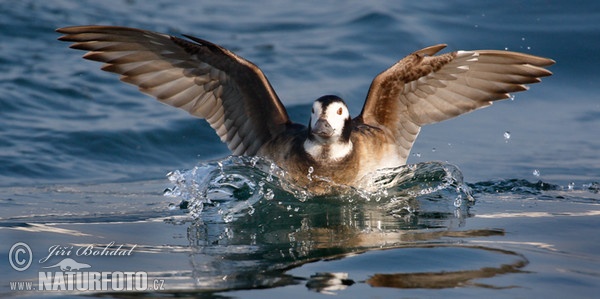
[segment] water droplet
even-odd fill
[[[537,177],[540,177],[540,171],[536,169],[533,171],[533,175]]]
[[[264,198],[268,200],[272,200],[274,197],[274,193],[272,189],[268,188],[266,193],[264,194]]]
[[[253,156],[251,160],[251,166],[254,167],[255,167],[260,158],[257,156]]]
[[[459,194],[455,199],[454,201],[454,205],[456,208],[460,208],[462,205],[462,195]]]
[[[223,218],[223,220],[225,223],[229,223],[232,222],[234,218],[232,214],[227,214],[229,215],[225,215]]]
[[[505,142],[509,143],[508,142],[511,137],[511,133],[509,131],[505,131],[503,135]]]
[[[568,190],[574,190],[575,186],[575,184],[576,183],[572,182],[568,184]]]
[[[270,166],[268,175],[266,179],[268,182],[272,182],[273,180],[273,176],[277,167],[275,163],[271,163]]]
[[[222,161],[218,161],[217,164],[219,171],[221,175],[225,175],[224,174],[223,164]]]

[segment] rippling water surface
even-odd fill
[[[599,64],[600,6],[595,0],[553,4],[545,1],[474,2],[464,1],[300,1],[238,1],[207,3],[191,1],[11,1],[0,2],[0,206],[0,295],[38,296],[89,295],[107,296],[156,295],[256,298],[308,298],[335,294],[348,298],[403,297],[504,297],[593,298],[600,290],[600,256],[598,252],[600,221],[600,103],[595,66]],[[423,129],[406,166],[374,173],[366,182],[371,191],[340,186],[337,196],[317,197],[286,182],[285,174],[268,160],[232,156],[207,124],[143,95],[114,76],[100,71],[97,63],[81,60],[81,53],[56,40],[58,27],[87,24],[125,25],[174,34],[190,34],[216,42],[253,61],[264,70],[295,122],[308,122],[311,101],[324,94],[336,94],[344,98],[355,116],[360,110],[372,78],[404,55],[429,45],[447,43],[449,49],[506,49],[555,58],[554,75],[509,100],[468,115]],[[82,290],[42,290],[39,275],[67,257],[88,265],[87,272],[142,272],[148,275],[148,285],[137,293],[113,287],[94,292]],[[23,241],[31,250],[31,257],[14,245]],[[101,254],[103,248],[115,252],[131,252],[122,256]],[[30,257],[32,264],[24,271],[15,271]],[[99,254],[83,254],[92,246]],[[67,273],[56,267],[50,273]]]

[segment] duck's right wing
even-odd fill
[[[262,71],[252,63],[219,46],[204,40],[188,36],[188,40],[164,34],[132,28],[108,26],[78,26],[61,28],[56,31],[65,34],[59,40],[73,42],[71,48],[90,51],[83,58],[107,63],[101,69],[120,74],[122,81],[138,86],[140,91],[153,96],[162,102],[182,109],[197,117],[205,118],[221,139],[235,155],[254,155],[260,147],[285,129],[290,120],[284,107]]]

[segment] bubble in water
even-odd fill
[[[168,208],[170,210],[174,210],[179,206],[173,203],[169,203]]]
[[[534,169],[533,174],[534,176],[539,177],[540,177],[540,171],[538,169]]]
[[[509,143],[508,142],[511,137],[511,133],[509,131],[505,131],[503,135],[505,142]]]
[[[314,171],[314,169],[311,165],[308,169],[308,172],[307,177],[309,181],[312,181],[312,174]]]

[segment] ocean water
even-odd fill
[[[480,2],[464,1],[219,1],[0,1],[0,278],[0,296],[192,296],[226,298],[312,298],[337,294],[343,298],[424,297],[594,298],[600,289],[600,89],[595,66],[600,64],[600,4],[596,1],[563,2],[537,1]],[[57,41],[56,27],[86,24],[124,25],[173,34],[190,34],[221,44],[258,65],[264,71],[295,121],[307,122],[312,101],[325,93],[344,97],[354,115],[360,111],[372,77],[412,51],[438,43],[448,43],[448,49],[507,49],[553,58],[552,75],[512,99],[452,120],[423,128],[406,166],[379,176],[380,192],[368,193],[353,189],[339,196],[313,198],[286,184],[278,167],[260,159],[231,157],[207,123],[149,98],[100,69],[100,64],[81,59],[82,52],[69,49],[67,43]],[[39,275],[62,275],[74,269],[48,268],[68,258],[89,266],[73,273],[107,272],[116,282],[96,291],[61,289],[60,281],[45,285]],[[120,288],[124,271],[147,275],[147,285],[133,290]]]

